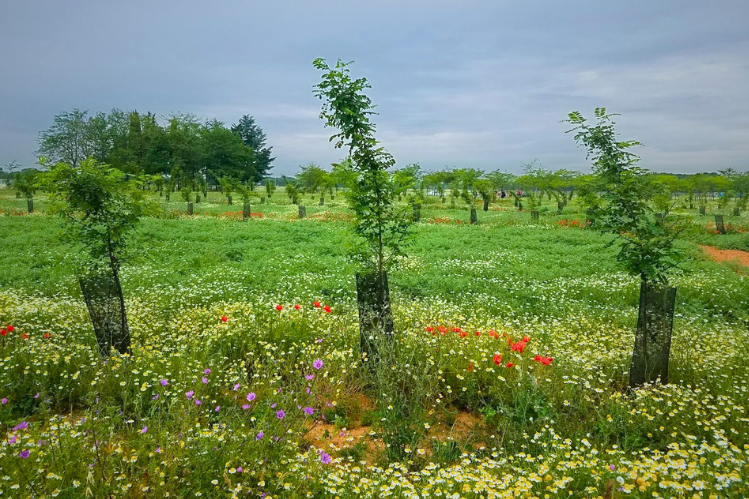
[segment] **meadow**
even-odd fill
[[[547,199],[537,221],[505,199],[478,213],[479,224],[470,225],[468,208],[431,198],[424,206],[407,252],[389,273],[396,332],[394,343],[382,345],[378,369],[361,360],[354,269],[348,259],[350,214],[341,195],[318,206],[319,196],[304,196],[308,217],[298,220],[297,210],[280,191],[268,203],[252,203],[252,218],[243,222],[240,205],[228,205],[220,193],[212,193],[187,217],[184,203],[152,196],[158,208],[135,229],[121,277],[133,342],[133,354],[101,360],[75,274],[78,247],[59,239],[59,220],[45,212],[49,201],[37,195],[34,214],[25,214],[26,201],[0,188],[0,425],[0,497],[607,497],[749,497],[749,362],[749,282],[740,264],[712,261],[700,246],[749,251],[749,216],[727,217],[728,235],[714,233],[715,202],[702,217],[694,210],[676,210],[691,221],[678,243],[687,259],[671,279],[678,289],[669,383],[628,391],[627,380],[637,314],[639,283],[619,269],[609,238],[589,229],[574,201],[560,215]]]

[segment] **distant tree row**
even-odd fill
[[[253,185],[265,177],[273,166],[272,147],[267,147],[265,135],[252,116],[246,115],[229,128],[215,118],[202,123],[194,116],[187,114],[172,115],[165,123],[159,122],[154,114],[114,109],[110,112],[91,115],[86,111],[76,109],[55,116],[53,125],[40,133],[38,154],[49,159],[53,163],[63,162],[77,168],[88,157],[128,173],[153,175],[172,180],[173,188],[186,183],[194,190],[201,190],[205,184],[218,187],[220,178],[228,178]]]

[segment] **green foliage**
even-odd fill
[[[579,112],[570,113],[567,122],[575,126],[569,132],[575,132],[575,141],[587,150],[588,158],[593,159],[593,168],[598,180],[597,189],[606,203],[598,210],[597,225],[601,231],[617,235],[619,246],[618,261],[633,275],[639,276],[642,281],[654,283],[667,283],[667,271],[677,265],[678,254],[673,243],[680,229],[676,222],[669,224],[655,219],[648,200],[650,191],[645,170],[635,166],[640,159],[628,149],[641,144],[635,140],[621,141],[616,139],[615,123],[611,118],[616,115],[606,113],[606,108],[597,108],[595,112],[596,124],[591,126]]]
[[[370,87],[365,78],[353,79],[349,73],[348,64],[339,60],[332,69],[323,59],[316,59],[313,64],[318,69],[324,72],[321,82],[314,87],[314,94],[324,102],[320,116],[328,126],[340,130],[330,138],[337,148],[347,147],[353,170],[358,174],[347,198],[355,216],[354,231],[368,244],[363,264],[372,266],[381,275],[391,257],[402,254],[402,246],[407,235],[410,222],[404,210],[395,206],[396,189],[387,171],[394,163],[392,156],[379,146],[374,134],[376,128],[369,118],[374,114],[372,101],[363,91]]]
[[[120,170],[112,168],[93,159],[86,159],[76,168],[64,163],[58,163],[42,176],[45,187],[60,203],[55,210],[65,221],[63,226],[69,239],[82,244],[88,253],[91,263],[95,266],[104,264],[118,269],[122,251],[126,245],[128,235],[138,221],[145,208],[142,197],[141,183],[140,179],[130,177]]]
[[[33,199],[37,189],[39,186],[38,181],[39,171],[35,169],[26,169],[13,175],[12,187],[26,199]]]
[[[245,145],[253,152],[252,160],[252,173],[251,180],[254,182],[259,182],[269,173],[272,168],[272,164],[275,158],[271,156],[273,148],[266,145],[266,135],[251,115],[243,115],[237,123],[231,127],[231,131],[239,135]]]

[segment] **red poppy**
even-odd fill
[[[475,334],[476,337],[479,337],[481,333],[478,331],[476,331]]]
[[[45,333],[44,336],[45,339],[49,339],[51,337],[50,333]]]
[[[319,301],[315,301],[314,303],[314,307],[316,308],[320,308],[321,306],[320,302]]]
[[[502,359],[502,355],[500,354],[495,354],[493,358],[495,365],[499,366],[501,363]]]
[[[29,335],[27,333],[23,333],[22,336],[23,339],[25,340],[29,338]]]
[[[506,365],[507,368],[511,368],[515,365],[511,362],[510,362]]]
[[[275,307],[277,309],[275,310],[281,311],[283,310],[283,306],[279,304]]]
[[[297,311],[298,310],[301,308],[300,305],[296,304],[295,303],[294,307]]]
[[[7,331],[6,329],[2,329],[1,331],[0,329],[0,334],[1,336],[5,336],[7,335]]]
[[[472,372],[474,368],[474,367],[473,363],[469,363],[469,365],[467,369],[468,372]]]
[[[447,332],[447,328],[444,326],[438,326],[438,330],[440,333],[445,334]]]
[[[228,321],[228,317],[226,316],[222,316],[221,319],[222,322],[226,323]]]
[[[460,336],[461,338],[465,338],[468,334],[465,332],[460,332]]]
[[[9,332],[13,332],[15,330],[14,326],[10,325],[7,326],[7,331]]]
[[[427,332],[433,332],[434,330],[434,328],[430,326],[427,326],[426,329]]]
[[[331,313],[331,309],[329,305],[325,305],[323,308],[323,310],[327,313]]]

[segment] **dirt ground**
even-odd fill
[[[749,252],[738,250],[723,250],[707,246],[700,246],[700,248],[708,254],[712,260],[719,262],[736,262],[742,266],[749,267]]]

